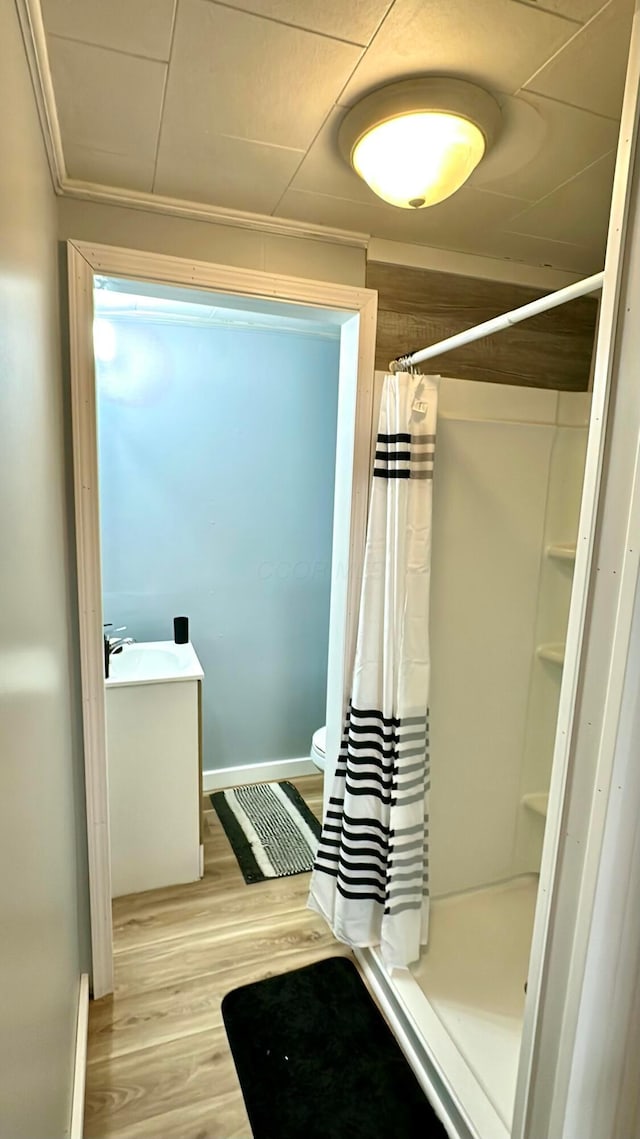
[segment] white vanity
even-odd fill
[[[105,681],[112,882],[112,897],[198,880],[201,875],[201,686],[204,674],[192,645],[167,642],[132,643],[110,657],[109,678]]]

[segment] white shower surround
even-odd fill
[[[547,792],[562,670],[553,667],[543,678],[551,687],[536,704],[541,723],[531,726],[528,712],[545,667],[535,654],[542,627],[553,618],[564,634],[568,612],[567,566],[559,570],[555,595],[544,578],[551,567],[547,546],[575,542],[591,395],[444,378],[440,381],[438,441],[434,488],[431,600],[431,869],[433,940],[411,973],[394,973],[394,987],[441,1070],[456,1087],[462,1119],[484,1139],[508,1139],[513,1108],[536,888],[532,876],[539,871],[544,819],[523,804],[524,791]],[[496,921],[512,934],[511,948],[501,940],[492,959],[487,947]],[[450,942],[456,931],[464,935],[456,960]],[[547,740],[549,755],[535,755],[536,741]],[[463,978],[475,970],[477,986],[469,988]],[[378,393],[384,374],[375,374]]]
[[[540,840],[530,853],[523,840],[517,848],[524,792],[548,792],[561,669],[547,669],[537,660],[539,591],[546,564],[547,535],[551,530],[556,541],[575,541],[590,395],[442,379],[434,499],[431,625],[432,661],[431,696],[432,801],[431,806],[431,890],[434,897],[487,886],[521,873],[538,872],[543,822],[531,821]],[[541,702],[539,732],[549,745],[547,760],[541,755],[539,780],[531,758],[525,779],[525,757],[529,752],[527,716],[532,687],[542,672],[550,687],[549,699]],[[562,487],[554,471],[561,452],[573,448],[577,461],[566,463]],[[565,532],[557,531],[565,498],[572,505],[573,517],[564,519]],[[563,600],[565,632],[568,613],[568,594]]]
[[[627,811],[619,831],[614,774],[624,761],[618,731],[630,723],[623,700],[625,670],[637,668],[638,650],[630,638],[640,566],[638,441],[640,437],[640,405],[637,395],[639,233],[637,210],[640,164],[636,150],[640,65],[640,13],[636,12],[630,51],[593,372],[593,390],[571,600],[541,868],[541,882],[534,923],[513,1120],[507,1128],[412,976],[388,977],[375,951],[358,951],[359,960],[426,1092],[432,1096],[453,1137],[481,1139],[601,1139],[602,1134],[628,1139],[630,1120],[640,1120],[640,1102],[635,1075],[621,1059],[626,1045],[638,1036],[632,1018],[640,997],[636,931],[625,922],[626,906],[601,918],[596,908],[597,890],[606,895],[616,891],[619,875],[637,877],[631,852],[638,836],[637,785],[630,788],[636,810]],[[580,1022],[583,1017],[607,1028],[600,1052]],[[585,962],[596,967],[584,973]]]

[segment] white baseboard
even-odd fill
[[[84,1109],[87,1055],[88,1024],[89,1016],[89,979],[88,974],[81,974],[79,987],[74,1071],[71,1116],[69,1139],[83,1139],[84,1127]]]
[[[243,765],[212,770],[203,772],[203,791],[207,792],[259,782],[274,781],[319,773],[309,757],[301,757],[281,760],[267,763]]]

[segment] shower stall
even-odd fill
[[[640,25],[636,4],[603,275],[574,284],[580,296],[602,287],[590,392],[577,394],[442,380],[434,479],[431,618],[430,938],[412,969],[388,971],[377,948],[357,950],[358,959],[425,1091],[455,1139],[628,1139],[639,1132],[640,1104],[636,1067],[640,998],[638,876],[638,732],[640,504],[638,361],[639,244],[637,131]],[[401,371],[419,364],[424,372],[447,368],[445,351],[534,315],[531,305],[397,360]],[[559,290],[552,303],[563,304],[569,290]]]
[[[431,609],[431,677],[430,936],[419,961],[408,972],[394,972],[392,990],[421,1038],[427,1041],[434,1064],[456,1089],[461,1124],[466,1118],[484,1139],[505,1139],[511,1133],[527,977],[558,708],[584,468],[591,395],[446,379],[440,381],[438,434],[434,480]],[[376,375],[378,393],[384,377]]]

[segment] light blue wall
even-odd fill
[[[105,620],[124,626],[138,640],[171,639],[173,615],[189,615],[191,639],[204,668],[204,770],[308,754],[312,732],[325,721],[331,546],[339,341],[306,334],[251,329],[115,322],[116,358],[98,367],[101,526]]]

